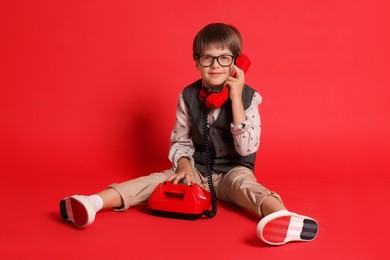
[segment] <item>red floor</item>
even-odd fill
[[[94,224],[86,229],[78,229],[59,219],[58,202],[62,197],[77,193],[90,193],[103,188],[111,182],[124,180],[123,176],[107,175],[102,173],[66,175],[67,170],[51,169],[41,165],[34,168],[18,165],[2,170],[8,173],[3,189],[1,201],[2,207],[1,235],[2,243],[0,255],[2,259],[173,259],[269,259],[379,259],[385,259],[388,233],[386,202],[389,189],[388,165],[384,164],[386,157],[378,155],[374,161],[352,160],[346,156],[343,164],[339,162],[340,158],[329,156],[326,161],[312,160],[305,164],[291,154],[291,158],[280,164],[273,163],[275,159],[265,155],[258,161],[264,165],[257,167],[258,171],[263,170],[265,174],[257,174],[263,184],[279,192],[290,210],[309,215],[317,219],[320,225],[319,235],[315,241],[307,243],[292,243],[277,247],[267,246],[258,240],[255,233],[257,219],[243,212],[239,208],[220,202],[216,218],[192,221],[169,219],[152,216],[144,205],[122,213],[108,211],[99,214]],[[20,170],[31,172],[19,179]],[[375,168],[374,163],[382,166]]]

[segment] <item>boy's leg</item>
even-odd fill
[[[160,173],[155,173],[119,184],[112,184],[107,189],[102,191],[95,195],[89,196],[73,195],[75,196],[68,197],[60,201],[60,207],[61,217],[72,222],[79,227],[84,227],[93,223],[96,213],[101,209],[110,209],[112,208],[116,210],[121,211],[128,209],[129,207],[146,201],[151,193],[158,184],[165,181],[170,176],[174,174],[173,170],[168,170]]]
[[[265,242],[272,245],[279,245],[294,241],[310,241],[314,239],[318,232],[318,223],[313,219],[309,217],[290,212],[285,208],[280,198],[277,194],[270,191],[257,182],[255,177],[251,171],[244,167],[237,167],[225,175],[220,176],[217,193],[220,198],[237,204],[253,212],[262,218],[258,224],[256,232],[259,238]]]
[[[123,207],[123,202],[121,196],[116,190],[111,188],[108,188],[96,194],[102,199],[103,203],[102,209],[106,209],[119,208]]]
[[[263,217],[275,212],[286,209],[284,205],[281,201],[280,198],[275,197],[275,193],[269,193],[271,194],[267,195],[260,206],[261,213]]]
[[[256,178],[251,170],[245,167],[236,167],[226,174],[220,174],[214,181],[216,188],[218,198],[225,201],[235,204],[246,209],[260,217],[264,217],[266,215],[279,210],[285,209],[285,208],[279,195],[271,191],[257,182]]]
[[[118,202],[117,197],[113,196],[113,200],[107,200],[107,207],[105,204],[104,208],[112,208],[117,211],[122,211],[126,210],[130,207],[147,201],[150,195],[157,186],[158,184],[163,182],[167,180],[171,176],[176,173],[172,170],[167,170],[162,172],[150,174],[151,175],[141,177],[118,184],[114,183],[109,186],[108,190],[112,189],[116,191],[119,195],[121,200],[120,206],[116,206],[119,204],[114,204]],[[113,204],[108,204],[110,202]],[[112,207],[110,206],[115,205]]]

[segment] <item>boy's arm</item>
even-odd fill
[[[233,121],[234,126],[244,122],[246,119],[244,108],[242,101],[242,94],[245,82],[245,76],[243,71],[235,65],[232,65],[231,68],[232,71],[235,76],[230,76],[225,83],[225,84],[229,86],[229,97],[231,101],[232,105]]]
[[[169,160],[172,162],[172,167],[177,173],[179,164],[179,159],[185,157],[189,159],[187,160],[192,168],[194,165],[194,161],[192,157],[194,153],[195,149],[191,137],[191,122],[190,117],[188,113],[188,109],[183,99],[181,94],[180,94],[176,111],[176,122],[173,130],[171,135],[170,144]],[[187,161],[182,160],[185,164]],[[182,162],[180,166],[184,166]]]
[[[236,73],[236,77],[230,76],[226,82],[229,87],[229,95],[232,105],[233,121],[231,125],[231,133],[232,133],[236,151],[242,156],[245,156],[254,153],[258,150],[260,142],[260,118],[258,110],[258,106],[261,102],[261,96],[256,92],[253,97],[250,107],[245,112],[242,100],[242,94],[245,82],[245,76],[243,71],[235,65],[231,65],[231,69]]]
[[[231,125],[231,131],[233,138],[236,150],[240,155],[245,156],[254,153],[258,150],[260,143],[261,125],[259,112],[258,107],[262,100],[261,95],[256,91],[252,100],[251,106],[245,111],[245,120],[240,123],[236,124],[233,122]]]

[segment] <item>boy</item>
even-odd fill
[[[244,72],[233,63],[241,53],[242,41],[239,31],[232,26],[220,23],[206,25],[196,36],[193,43],[193,58],[202,78],[186,87],[180,95],[176,112],[176,124],[172,132],[169,158],[172,163],[172,169],[142,177],[119,184],[113,184],[97,194],[89,196],[74,195],[60,201],[61,218],[71,221],[78,227],[84,227],[93,223],[96,213],[103,209],[125,210],[134,205],[147,201],[150,194],[158,184],[167,180],[176,184],[182,181],[188,184],[196,183],[208,190],[207,177],[211,176],[217,198],[236,204],[252,212],[261,218],[257,228],[258,238],[271,245],[280,245],[292,241],[311,241],[316,237],[318,230],[318,223],[311,218],[290,212],[286,209],[278,195],[259,184],[253,174],[256,152],[259,146],[261,129],[258,106],[261,102],[261,97],[256,91],[245,84]],[[219,92],[225,86],[229,89],[228,100],[219,108],[206,108],[205,99],[210,93]],[[211,162],[211,168],[207,166]],[[234,71],[235,77],[231,76]],[[211,160],[207,161],[209,155]]]

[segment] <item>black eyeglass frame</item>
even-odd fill
[[[218,64],[223,67],[228,67],[232,65],[235,61],[237,57],[237,55],[224,54],[224,55],[217,56],[205,55],[196,56],[196,58],[198,62],[201,67],[209,67],[213,65],[214,64],[215,60],[217,60]],[[219,60],[220,57],[225,57],[228,56],[232,58],[232,62],[228,65],[222,65]],[[210,65],[206,66],[202,65],[200,61],[201,58],[206,56],[211,58],[213,59]]]

